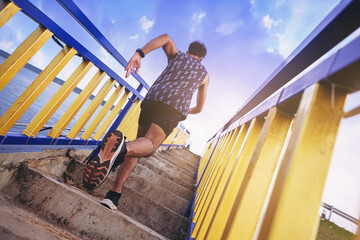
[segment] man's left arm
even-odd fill
[[[189,109],[188,115],[189,114],[196,114],[201,112],[203,108],[205,101],[207,93],[207,89],[209,82],[209,75],[207,75],[204,80],[202,84],[200,85],[199,89],[198,89],[196,106]]]

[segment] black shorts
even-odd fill
[[[145,99],[141,104],[141,109],[140,116],[138,121],[139,125],[147,127],[154,123],[161,127],[167,136],[169,135],[178,124],[177,123],[187,118],[178,111],[166,104],[157,101]]]

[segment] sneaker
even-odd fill
[[[115,130],[108,132],[104,138],[98,154],[92,157],[88,162],[83,172],[83,184],[85,188],[91,190],[101,185],[103,181],[107,178],[114,164],[119,164],[124,161],[124,157],[126,153],[126,147],[123,134],[119,130]],[[116,158],[120,155],[123,157]]]
[[[111,191],[108,191],[105,197],[101,202],[102,205],[112,210],[118,209],[117,208],[118,202],[121,196],[121,193],[119,193],[109,190]]]

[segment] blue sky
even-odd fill
[[[192,150],[200,154],[206,141],[231,117],[242,104],[341,0],[295,0],[291,1],[279,0],[246,0],[242,1],[214,0],[190,1],[192,0],[172,1],[158,0],[154,1],[90,0],[73,0],[127,60],[130,58],[136,49],[161,34],[168,33],[180,51],[186,51],[189,43],[195,40],[204,42],[209,52],[203,62],[210,75],[210,82],[207,99],[202,114],[191,116],[183,123],[192,133],[191,145]],[[360,210],[357,204],[349,206],[338,197],[337,191],[331,190],[341,179],[345,182],[337,188],[348,188],[343,197],[359,202],[360,190],[359,184],[352,185],[360,182],[360,177],[348,175],[349,169],[360,169],[359,165],[352,165],[360,153],[352,148],[351,152],[345,147],[354,142],[360,142],[360,118],[358,117],[343,125],[340,133],[341,139],[337,144],[329,177],[331,183],[325,192],[324,197],[337,207],[357,217]],[[30,0],[91,51],[123,77],[123,68],[82,29],[55,1]],[[0,49],[10,52],[36,28],[36,24],[26,21],[26,17],[20,13],[0,30]],[[153,83],[168,63],[161,49],[146,56],[143,60],[140,74],[149,84]],[[31,63],[44,68],[60,49],[51,40],[31,59]],[[64,80],[80,60],[72,60],[60,75]],[[346,168],[342,162],[346,158],[351,167]],[[132,85],[136,85],[134,79],[128,79]]]

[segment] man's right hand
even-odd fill
[[[127,78],[135,68],[135,74],[138,74],[141,64],[141,57],[139,53],[137,52],[135,52],[135,53],[131,59],[129,60],[128,64],[125,69],[126,73],[125,78]]]

